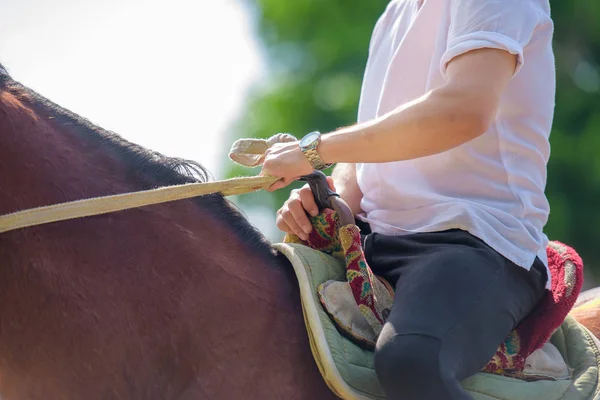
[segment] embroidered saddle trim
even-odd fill
[[[325,382],[339,398],[355,400],[385,399],[385,395],[378,382],[373,365],[373,353],[356,345],[340,333],[320,304],[317,292],[317,287],[328,280],[343,281],[346,275],[345,265],[338,259],[300,244],[280,243],[273,246],[288,258],[293,266],[299,283],[304,318],[306,323],[312,353]],[[505,399],[526,400],[600,400],[600,384],[598,372],[600,368],[600,344],[592,334],[569,316],[554,334],[550,341],[561,354],[563,358],[571,368],[571,378],[559,380],[543,380],[534,382],[486,373],[478,373],[462,382],[463,386],[476,400]]]

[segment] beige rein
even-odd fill
[[[85,199],[19,211],[0,216],[0,233],[43,224],[97,215],[190,198],[215,193],[220,193],[225,196],[244,194],[267,188],[280,178],[271,176],[237,177],[220,181],[187,184],[163,187],[149,190]],[[285,134],[278,134],[267,140],[259,139],[240,139],[233,144],[229,154],[231,159],[244,166],[256,166],[262,163],[265,150],[275,143],[296,140],[293,136]]]

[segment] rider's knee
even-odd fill
[[[380,383],[390,398],[394,398],[393,394],[395,393],[405,399],[419,398],[432,385],[443,385],[444,378],[439,355],[441,343],[439,339],[430,336],[417,334],[401,334],[392,336],[383,341],[379,340],[375,355],[375,367]]]

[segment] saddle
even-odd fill
[[[327,210],[312,219],[314,228],[307,243],[292,235],[274,247],[289,259],[294,268],[300,287],[304,315],[313,355],[324,379],[334,393],[342,399],[384,399],[385,395],[378,383],[373,364],[373,345],[393,299],[393,290],[384,280],[373,275],[365,261],[360,242],[358,227],[348,226],[336,231],[336,214]],[[582,265],[578,256],[570,247],[554,241],[548,250],[553,279],[553,290],[549,292],[538,311],[526,320],[501,343],[494,357],[483,370],[462,382],[464,388],[476,399],[544,399],[581,400],[600,399],[600,342],[584,327],[567,315],[581,289]]]

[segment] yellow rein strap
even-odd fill
[[[234,178],[220,181],[169,186],[150,190],[80,200],[15,212],[10,214],[0,216],[0,233],[43,224],[114,212],[150,205],[195,197],[219,192],[225,196],[235,195],[253,192],[270,186],[280,178],[269,176],[254,176]],[[238,139],[232,146],[229,153],[229,157],[238,164],[246,166],[257,166],[262,164],[266,150],[276,143],[295,141],[294,136],[287,134],[277,134],[268,139]]]
[[[0,216],[0,233],[43,224],[108,213],[161,203],[185,199],[218,192],[226,196],[248,193],[262,189],[267,188],[280,178],[269,176],[253,176],[234,178],[220,181],[170,186],[149,190],[80,200],[15,212]]]

